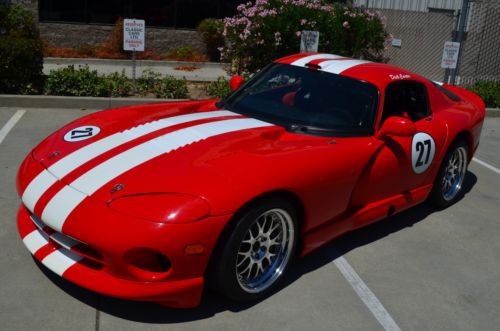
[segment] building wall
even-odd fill
[[[386,53],[389,59],[389,63],[409,69],[433,80],[441,81],[445,80],[445,70],[440,67],[444,42],[453,40],[454,31],[456,27],[458,11],[451,9],[461,9],[462,0],[432,0],[412,1],[380,0],[355,0],[356,5],[364,5],[368,4],[370,8],[381,10],[387,18],[387,31],[392,34],[394,38],[401,39],[401,47],[388,46]],[[462,85],[468,85],[480,80],[500,80],[500,0],[476,0],[470,2],[465,37],[462,47],[457,79],[456,83]],[[441,11],[429,10],[427,8],[435,8],[442,9]],[[406,8],[401,11],[397,8]]]
[[[459,77],[459,83],[462,85],[470,84],[478,80],[500,80],[500,0],[475,0],[469,14],[467,31],[462,50],[462,56],[460,64]]]
[[[42,38],[52,45],[60,47],[75,47],[83,44],[96,45],[102,44],[109,38],[114,27],[109,25],[79,24],[57,23],[39,22],[38,24]],[[157,28],[147,27],[145,45],[147,50],[153,50],[165,53],[180,46],[189,45],[199,51],[204,51],[204,44],[198,33],[193,30],[186,30],[163,28]],[[21,4],[31,11],[38,22],[38,0],[12,0],[12,2]]]
[[[393,10],[382,10],[387,19],[387,31],[392,34],[394,38],[401,39],[401,47],[389,45],[386,51],[386,55],[389,59],[389,63],[414,71],[430,79],[438,81],[443,81],[445,74],[445,70],[440,67],[444,42],[451,39],[451,36],[454,25],[454,16],[448,13],[428,12],[430,13]]]
[[[430,8],[434,9],[449,10],[455,10],[460,9],[462,4],[462,0],[354,0],[354,4],[358,6],[364,6],[369,8],[388,9],[395,10],[414,11],[427,12]]]

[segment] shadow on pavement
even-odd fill
[[[177,323],[205,319],[227,310],[234,312],[245,310],[265,300],[265,298],[257,302],[246,304],[234,303],[210,291],[206,291],[199,307],[192,309],[171,309],[153,303],[130,301],[108,297],[86,290],[63,279],[35,260],[42,271],[48,278],[60,288],[78,300],[104,313],[128,320],[147,323]],[[275,292],[280,291],[298,279],[303,275],[320,268],[352,250],[378,240],[403,229],[410,227],[423,220],[437,210],[425,203],[381,221],[342,236],[313,253],[301,259],[296,260]],[[469,171],[466,175],[463,185],[463,192],[459,202],[473,187],[477,181],[477,177]]]

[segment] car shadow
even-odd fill
[[[210,291],[205,291],[201,304],[195,309],[179,309],[167,308],[154,303],[123,300],[104,296],[80,287],[63,279],[35,260],[42,272],[55,284],[62,290],[84,303],[93,307],[97,310],[116,317],[137,322],[162,324],[173,323],[178,323],[205,319],[227,310],[237,312],[245,310],[267,299],[267,298],[248,304],[235,303]],[[319,249],[319,250],[300,259],[297,259],[274,293],[281,291],[304,275],[324,266],[330,263],[339,257],[357,248],[381,239],[391,234],[412,226],[423,220],[437,210],[425,203],[409,209],[403,212],[363,228],[344,235]],[[464,180],[462,194],[459,201],[473,188],[477,181],[477,177],[469,170]]]

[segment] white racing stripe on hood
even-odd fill
[[[114,148],[145,135],[164,128],[197,120],[214,118],[218,117],[240,115],[232,112],[223,110],[197,113],[182,115],[166,118],[151,122],[120,132],[113,134],[83,147],[62,158],[51,166],[47,170],[43,170],[39,175],[32,180],[23,193],[22,200],[28,209],[33,212],[36,204],[40,198],[57,180],[57,178],[62,178],[83,164],[104,153]]]
[[[312,55],[301,58],[291,63],[291,65],[299,66],[303,67],[304,66],[308,63],[314,60],[323,59],[329,59],[327,60],[334,59],[338,59],[343,58],[342,56],[331,54],[314,54],[316,55]]]
[[[35,177],[29,184],[25,190],[22,196],[22,200],[24,204],[29,210],[33,212],[36,204],[41,196],[57,181],[57,178],[55,177],[46,170],[43,170],[40,174]]]
[[[253,119],[244,118],[238,119],[224,120],[202,124],[178,130],[150,140],[121,153],[96,166],[69,184],[80,191],[67,186],[60,191],[49,201],[42,214],[42,220],[53,229],[61,231],[66,219],[73,210],[86,198],[86,194],[91,195],[111,180],[147,161],[163,154],[168,153],[184,146],[218,135],[247,129],[272,126],[272,124]]]
[[[320,64],[321,68],[321,70],[327,72],[337,74],[339,74],[346,70],[347,70],[355,66],[367,63],[371,63],[369,61],[359,60],[335,60],[331,61],[327,61],[323,62]]]

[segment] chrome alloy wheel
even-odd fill
[[[458,147],[453,153],[449,159],[448,163],[445,170],[441,185],[442,185],[442,190],[443,198],[447,201],[454,199],[459,192],[460,192],[465,175],[467,167],[467,150],[463,147]]]
[[[242,289],[249,293],[259,293],[263,291],[273,284],[283,272],[290,258],[295,238],[293,221],[289,213],[282,209],[271,209],[260,215],[250,226],[239,247],[236,259],[236,274],[238,282]]]

